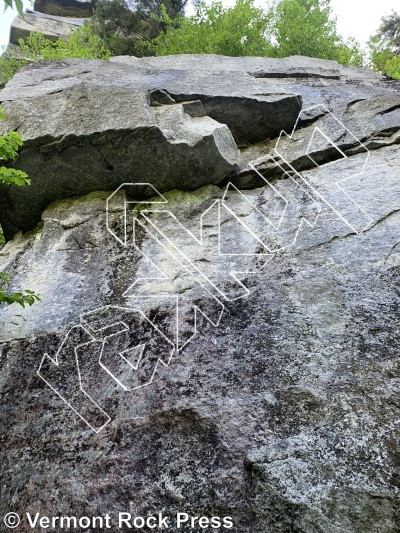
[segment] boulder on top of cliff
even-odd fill
[[[95,4],[95,0],[35,0],[34,5],[35,11],[52,15],[70,17],[90,17],[92,13]]]
[[[64,17],[57,17],[47,16],[40,13],[26,12],[23,17],[19,16],[15,17],[11,25],[10,32],[10,43],[17,45],[19,44],[19,39],[25,40],[32,33],[41,33],[47,39],[54,41],[60,38],[65,40],[70,37],[72,29],[83,24],[83,19],[72,19]]]

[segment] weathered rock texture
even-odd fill
[[[309,58],[266,59],[184,56],[158,59],[115,58],[113,62],[67,61],[19,73],[0,95],[8,116],[6,128],[18,129],[26,142],[16,165],[29,171],[33,185],[24,189],[2,189],[1,221],[9,236],[21,229],[0,253],[0,269],[11,273],[14,289],[25,287],[41,292],[42,302],[29,309],[0,307],[1,474],[0,515],[9,512],[88,516],[124,511],[139,515],[188,513],[194,516],[232,516],[236,533],[396,533],[399,522],[400,437],[399,294],[400,272],[400,190],[399,167],[400,97],[397,84],[381,80],[375,74]],[[127,185],[109,200],[106,219],[106,199],[123,183],[150,183],[165,195],[158,199],[151,187]],[[179,299],[178,324],[180,353],[173,353],[175,300]],[[81,372],[81,386],[97,404],[90,404],[78,386],[77,364]],[[170,531],[204,531],[199,526],[177,529],[172,522]],[[37,375],[38,366],[53,390]],[[19,532],[31,531],[23,520]],[[126,360],[138,368],[128,372]],[[280,128],[287,130],[277,143]],[[145,386],[156,367],[152,384]]]
[[[32,178],[32,187],[21,192],[2,187],[1,223],[8,238],[21,229],[25,231],[36,225],[44,208],[53,200],[98,190],[111,190],[125,182],[151,182],[161,193],[176,188],[192,190],[208,183],[218,183],[236,167],[238,161],[235,140],[241,145],[261,141],[275,136],[283,129],[291,129],[301,108],[301,99],[296,91],[287,90],[276,84],[267,84],[243,71],[235,74],[233,84],[231,71],[180,70],[150,68],[145,61],[139,66],[135,63],[73,60],[50,63],[41,69],[23,71],[6,86],[0,98],[8,117],[2,128],[18,130],[26,141],[17,163],[18,168],[26,170]]]
[[[82,21],[72,22],[71,19],[67,19],[60,17],[53,18],[48,16],[44,16],[40,13],[25,13],[24,17],[18,16],[13,20],[10,30],[10,44],[19,45],[19,39],[26,40],[31,33],[41,33],[46,38],[52,41],[55,41],[60,38],[65,40],[69,38],[73,29],[77,26],[82,25]]]
[[[95,4],[95,0],[35,0],[34,4],[34,8],[36,11],[52,15],[70,17],[90,17]]]

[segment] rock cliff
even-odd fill
[[[399,523],[400,429],[399,302],[400,264],[400,104],[399,83],[384,80],[374,73],[321,60],[299,57],[280,59],[183,56],[152,58],[116,57],[109,62],[74,60],[43,64],[20,72],[0,94],[8,118],[1,128],[18,130],[26,141],[15,166],[28,172],[33,184],[25,188],[0,188],[0,222],[9,241],[0,253],[0,269],[10,272],[14,288],[25,287],[40,292],[43,301],[24,311],[14,306],[0,308],[0,365],[1,455],[0,516],[13,511],[22,516],[19,532],[31,531],[23,513],[64,516],[116,515],[121,511],[144,516],[151,514],[232,517],[234,533],[396,533]],[[204,531],[200,524],[170,525],[170,531]]]

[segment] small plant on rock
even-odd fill
[[[6,55],[0,56],[0,75],[3,83],[5,84],[20,70],[27,65],[42,60],[55,60],[73,58],[100,59],[108,60],[110,56],[110,52],[105,46],[102,40],[92,30],[90,25],[86,25],[74,30],[68,40],[60,39],[53,41],[46,38],[40,33],[31,33],[26,40],[19,39],[19,47],[18,52],[9,51]]]
[[[23,292],[7,293],[4,289],[10,282],[10,278],[9,274],[0,271],[0,303],[12,304],[17,303],[24,307],[27,305],[32,306],[36,301],[40,301],[40,296],[33,291],[29,290],[24,290]],[[17,154],[18,149],[22,146],[23,142],[20,136],[17,132],[12,132],[6,135],[0,136],[0,163],[14,160]],[[0,166],[0,183],[7,185],[13,185],[22,186],[31,184],[27,174],[19,170],[3,166]],[[0,107],[0,119],[5,119],[4,111]],[[0,231],[0,246],[4,241],[4,237]]]

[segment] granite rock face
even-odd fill
[[[24,17],[18,16],[13,20],[10,30],[10,43],[13,45],[19,45],[19,39],[26,40],[31,33],[41,33],[47,39],[54,41],[60,38],[66,40],[70,37],[71,33],[75,27],[81,25],[82,22],[72,24],[70,19],[64,19],[60,17],[53,18],[44,16],[39,13],[25,13]]]
[[[276,85],[265,86],[263,82],[243,72],[235,74],[235,84],[229,71],[214,72],[149,68],[145,62],[142,67],[121,62],[67,60],[48,64],[42,68],[24,70],[12,79],[0,95],[0,100],[7,114],[7,121],[1,126],[5,131],[17,128],[25,142],[16,166],[28,172],[32,179],[32,186],[22,192],[3,188],[0,221],[8,238],[20,230],[28,230],[36,225],[44,208],[55,200],[96,190],[112,190],[125,182],[151,182],[161,193],[176,188],[192,190],[209,183],[218,183],[237,167],[238,158],[237,144],[257,142],[277,135],[281,130],[292,127],[301,108],[301,99],[295,92],[287,91]]]
[[[232,517],[234,533],[396,533],[399,521],[400,293],[400,192],[399,165],[400,97],[398,84],[382,81],[373,73],[308,58],[267,59],[182,56],[175,58],[115,58],[111,63],[72,61],[21,73],[17,84],[7,86],[0,97],[8,114],[7,127],[18,128],[27,142],[17,164],[31,172],[31,188],[4,194],[1,223],[12,229],[24,228],[0,251],[0,269],[10,272],[14,289],[29,288],[41,293],[43,301],[24,311],[14,306],[0,308],[1,516],[9,512],[78,517],[110,514],[114,528],[120,511],[145,516],[160,513],[171,518],[169,531],[204,531],[198,523],[177,528],[174,516],[179,512],[193,516]],[[260,114],[255,140],[242,119],[248,105],[250,115]],[[121,177],[97,165],[94,151],[112,160]],[[19,531],[31,531],[24,516]],[[123,151],[125,137],[135,148]],[[41,223],[33,227],[39,212]]]

